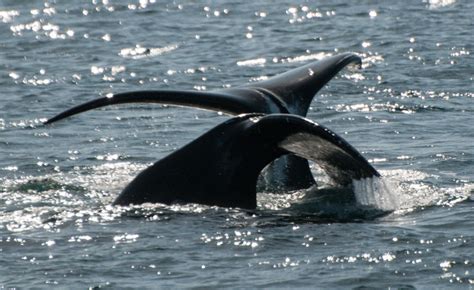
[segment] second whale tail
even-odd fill
[[[180,90],[164,90],[136,91],[113,94],[109,96],[93,100],[74,107],[61,113],[46,121],[46,125],[80,113],[105,106],[132,103],[156,103],[190,107],[222,112],[232,115],[236,115],[244,113],[291,113],[305,117],[312,100],[318,91],[325,85],[341,70],[349,64],[356,64],[360,65],[361,61],[360,57],[351,53],[344,53],[323,59],[272,77],[264,81],[238,87],[207,92]]]

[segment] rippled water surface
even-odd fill
[[[449,287],[472,288],[474,284],[474,148],[474,91],[473,0],[360,1],[171,1],[33,1],[1,0],[0,11],[0,288],[46,288],[127,287],[138,288],[213,287],[259,288],[408,288],[443,289]],[[308,117],[330,128],[351,143],[383,174],[397,208],[387,214],[376,207],[356,203],[350,190],[323,189],[282,195],[259,193],[257,211],[248,211],[196,205],[176,206],[149,205],[124,209],[110,205],[122,188],[142,169],[199,136],[228,117],[213,112],[159,105],[124,105],[88,112],[46,127],[40,122],[67,108],[112,92],[151,89],[178,89],[210,90],[254,82],[339,52],[355,52],[363,58],[362,70],[344,70],[314,98]]]

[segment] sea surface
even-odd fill
[[[195,1],[113,0],[63,1],[0,0],[0,288],[48,288],[71,289],[98,288],[232,288],[417,289],[474,289],[474,0],[353,1]],[[258,193],[258,208],[253,211],[196,205],[121,207],[110,205],[121,190],[138,172],[231,117],[214,112],[153,104],[113,106],[81,114],[46,127],[41,122],[70,107],[111,93],[150,89],[214,90],[258,81],[299,66],[342,52],[356,52],[363,60],[362,68],[345,69],[315,96],[307,117],[331,129],[356,147],[384,176],[385,197],[393,201],[388,208],[376,203],[362,205],[349,188],[300,191],[282,195]],[[311,165],[318,180],[325,180],[315,163]],[[370,184],[359,181],[357,188],[370,188]]]

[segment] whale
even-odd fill
[[[87,111],[105,106],[132,103],[155,103],[190,107],[221,112],[230,115],[236,115],[248,113],[255,113],[272,114],[276,113],[293,114],[305,117],[315,95],[340,71],[348,65],[361,66],[361,58],[353,53],[342,53],[319,60],[271,77],[263,81],[251,83],[240,86],[211,91],[171,90],[155,90],[135,91],[112,94],[79,105],[60,113],[46,121],[45,124],[50,124],[71,116]],[[268,165],[259,178],[258,186],[260,190],[275,193],[281,193],[308,188],[316,185],[308,161],[290,152],[280,157]]]
[[[360,153],[341,137],[327,128],[301,116],[290,114],[267,114],[251,113],[236,116],[218,125],[193,141],[163,158],[141,172],[130,182],[112,204],[124,206],[148,203],[175,204],[195,203],[215,206],[253,209],[257,208],[257,196],[256,185],[259,174],[266,165],[281,156],[291,153],[305,159],[311,160],[320,166],[335,185],[343,187],[350,185],[353,180],[380,177],[378,172]]]

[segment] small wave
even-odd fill
[[[179,46],[174,44],[163,47],[151,48],[143,47],[139,45],[134,46],[136,47],[130,48],[125,48],[121,49],[119,55],[125,58],[138,59],[157,56],[169,52],[176,50]]]
[[[374,103],[368,104],[364,103],[352,104],[339,104],[333,107],[337,112],[376,112],[385,111],[395,113],[412,114],[416,113],[431,112],[446,112],[463,110],[465,109],[448,108],[437,106],[421,104],[403,104],[397,103],[388,102],[384,103]]]
[[[266,62],[266,59],[264,58],[259,58],[255,59],[252,59],[239,61],[238,60],[236,64],[239,66],[253,67],[254,66],[264,66]]]
[[[428,3],[428,8],[431,9],[436,9],[441,8],[447,6],[454,5],[452,4],[456,3],[456,0],[425,0],[422,2],[427,3]]]
[[[80,186],[77,186],[73,184],[64,184],[55,180],[51,178],[44,178],[40,179],[33,179],[29,180],[24,183],[19,184],[14,187],[13,190],[24,193],[31,192],[36,192],[41,193],[41,192],[62,190],[67,191],[83,192],[84,188]]]
[[[462,183],[456,186],[452,186],[444,187],[433,184],[429,181],[433,176],[419,171],[398,169],[396,170],[390,170],[382,171],[383,178],[380,180],[375,180],[375,184],[371,184],[372,180],[359,181],[358,187],[354,190],[360,192],[355,194],[360,196],[357,198],[363,203],[371,204],[382,209],[385,208],[401,213],[410,212],[420,208],[432,206],[453,206],[458,203],[469,199],[473,188],[474,184],[470,183]],[[363,196],[364,188],[367,188],[368,196]]]
[[[281,59],[281,62],[285,63],[285,62],[289,63],[302,62],[313,61],[317,61],[327,57],[332,56],[332,54],[331,53],[327,53],[321,52],[319,53],[318,53],[303,55],[293,57],[289,57],[284,59]]]

